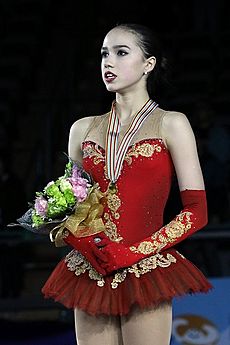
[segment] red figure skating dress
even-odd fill
[[[200,270],[172,247],[147,258],[130,267],[119,270],[108,276],[99,275],[79,252],[72,250],[56,267],[42,289],[44,296],[52,298],[69,308],[79,308],[93,315],[101,314],[112,315],[126,315],[134,305],[144,308],[155,306],[168,301],[177,296],[200,292],[206,292],[212,287]],[[150,236],[163,226],[163,219],[164,209],[169,195],[174,169],[170,154],[161,135],[161,125],[163,116],[167,113],[158,107],[146,120],[134,138],[126,153],[121,173],[116,184],[116,191],[108,195],[107,204],[105,208],[103,218],[106,229],[106,235],[113,241],[117,241],[129,246]],[[83,168],[91,174],[94,180],[99,183],[102,192],[107,192],[109,181],[106,175],[105,162],[105,136],[109,113],[101,116],[96,116],[82,144],[83,160]],[[178,225],[184,226],[178,218]]]

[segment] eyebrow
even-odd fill
[[[116,45],[111,48],[115,49],[122,48],[126,48],[130,49],[130,47],[126,45],[122,45],[124,44],[120,45]],[[101,50],[108,50],[108,48],[106,47],[102,47]]]

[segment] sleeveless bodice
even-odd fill
[[[170,190],[173,171],[173,166],[170,154],[162,139],[153,135],[160,135],[159,128],[155,123],[159,124],[163,111],[158,113],[158,117],[154,117],[155,111],[146,121],[139,131],[137,136],[134,137],[134,141],[127,150],[120,175],[116,183],[117,191],[115,194],[108,194],[108,200],[104,215],[104,222],[106,226],[106,232],[112,240],[121,241],[126,244],[130,244],[143,239],[149,236],[163,225],[163,215],[165,206]],[[95,142],[95,130],[103,126],[101,122],[98,126],[94,127],[89,131],[85,140],[82,144],[83,158],[83,166],[85,170],[91,174],[95,182],[98,182],[100,187],[103,192],[107,191],[110,180],[106,177],[105,160],[105,149],[99,144]],[[102,132],[100,137],[103,137]]]

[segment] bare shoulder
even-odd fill
[[[189,138],[193,139],[194,135],[190,122],[188,118],[184,113],[175,111],[166,111],[162,120],[162,132],[163,138],[167,146],[169,147],[174,143],[182,143],[186,137]]]
[[[73,131],[78,133],[82,133],[82,134],[86,133],[89,128],[96,122],[101,120],[109,114],[107,113],[105,113],[105,114],[93,116],[89,116],[80,118],[73,123],[70,129],[71,133]]]
[[[188,118],[184,113],[175,111],[166,111],[162,120],[162,132],[165,137],[176,135],[182,132],[193,132],[190,122]]]
[[[76,120],[71,126],[70,131],[77,132],[83,132],[87,131],[88,127],[92,124],[95,118],[95,116],[89,116],[87,117],[83,117]]]
[[[68,152],[70,157],[74,160],[81,162],[82,160],[81,146],[88,129],[90,127],[94,120],[94,116],[90,116],[88,117],[80,118],[73,123],[70,129],[69,133]]]
[[[179,129],[183,128],[185,125],[185,127],[190,126],[190,125],[189,121],[187,117],[184,113],[175,111],[165,111],[165,113],[162,122],[163,129],[167,130],[167,131]]]
[[[101,117],[105,116],[106,114],[104,115],[89,116],[81,118],[80,118],[73,123],[70,129],[69,133],[69,137],[68,148],[69,156],[74,160],[82,161],[82,144],[84,141],[87,134],[93,126],[97,126],[97,122],[95,121],[101,121]]]

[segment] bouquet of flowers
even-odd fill
[[[103,213],[105,199],[104,195],[100,190],[98,184],[94,183],[90,175],[84,171],[80,164],[70,159],[65,168],[65,173],[55,181],[49,182],[41,192],[36,192],[35,201],[29,204],[30,207],[24,215],[17,220],[17,223],[12,223],[7,226],[20,226],[32,232],[39,234],[49,234],[51,240],[57,246],[61,246],[65,245],[63,239],[68,231],[72,233],[77,237],[84,237],[104,231],[104,224],[101,217]]]

